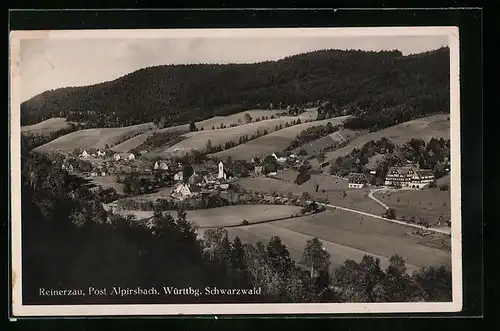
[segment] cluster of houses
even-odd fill
[[[276,159],[278,164],[284,164],[286,163],[295,165],[299,165],[301,161],[294,153],[288,152],[274,152],[269,155]],[[264,166],[261,165],[260,159],[252,158],[250,163],[254,165],[254,172],[256,176],[264,175]],[[271,172],[266,174],[266,176],[271,177],[276,176],[278,172]]]
[[[187,181],[184,181],[182,170],[174,175],[174,180],[178,182],[174,190],[172,191],[171,196],[179,200],[182,200],[193,197],[198,196],[203,193],[208,193],[216,189],[227,190],[229,187],[229,183],[232,179],[224,167],[223,163],[219,161],[217,176],[206,171],[194,172]]]
[[[385,186],[402,188],[421,189],[427,186],[435,180],[435,176],[432,170],[417,169],[417,167],[407,166],[402,167],[391,167],[388,171],[384,183]],[[363,173],[353,173],[349,175],[349,181],[348,188],[362,188],[366,186],[368,182],[368,178]]]
[[[79,157],[85,159],[98,157],[99,158],[104,158],[108,157],[106,151],[101,150],[97,150],[97,152],[95,153],[90,153],[85,150],[83,150],[79,155]],[[115,153],[110,157],[112,157],[114,161],[127,160],[135,160],[136,157],[134,153]]]

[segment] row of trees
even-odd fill
[[[359,113],[364,116],[348,122],[353,127],[382,126],[389,122],[435,112],[449,111],[449,48],[443,48],[427,53],[405,57],[398,51],[375,52],[326,50],[292,56],[281,60],[250,64],[231,64],[223,65],[209,64],[160,66],[141,69],[113,81],[82,87],[69,87],[45,92],[21,104],[21,120],[23,125],[36,123],[45,118],[60,116],[72,121],[93,123],[100,127],[121,126],[151,122],[162,122],[167,126],[232,114],[246,110],[258,108],[258,105],[279,104],[301,105],[318,100],[329,100],[340,109],[360,109]]]
[[[303,145],[333,133],[339,130],[339,126],[333,126],[329,121],[326,125],[322,125],[314,126],[308,128],[299,133],[293,141],[289,145],[286,150],[292,150],[297,148]]]
[[[149,193],[154,192],[157,188],[165,186],[171,186],[174,181],[173,175],[169,172],[155,171],[152,176],[142,176],[138,173],[134,172],[128,173],[122,178],[117,176],[117,183],[123,184],[123,192],[127,195],[134,195],[145,194]]]
[[[176,144],[184,139],[183,136],[187,131],[183,130],[178,131],[155,132],[150,136],[141,144],[131,151],[132,153],[137,154],[143,150],[151,151],[155,148],[162,147],[167,148]]]

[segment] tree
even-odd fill
[[[306,150],[303,148],[301,148],[298,153],[298,155],[302,156],[306,156],[308,154]]]
[[[266,248],[267,259],[274,270],[281,274],[284,274],[290,268],[293,263],[291,259],[290,254],[287,248],[281,241],[280,237],[274,235],[270,240]]]
[[[245,113],[244,118],[245,123],[251,123],[252,121],[252,117],[249,115],[251,114]]]
[[[343,302],[384,302],[386,293],[385,286],[385,274],[380,265],[380,260],[369,255],[364,255],[360,263],[353,260],[346,260],[343,265],[335,270],[332,281],[339,290],[339,294]]]
[[[165,116],[161,116],[158,126],[159,129],[161,129],[165,127]]]
[[[192,165],[188,164],[183,166],[183,180],[186,184],[188,182],[190,177],[193,175],[194,171]]]
[[[396,219],[396,214],[394,209],[390,208],[389,208],[384,212],[383,217],[390,219]]]
[[[414,272],[412,276],[418,286],[423,293],[425,301],[434,302],[447,302],[452,301],[452,276],[451,271],[442,266],[438,268],[433,266],[429,267],[425,267],[416,272]]]
[[[321,163],[325,162],[326,158],[326,154],[324,152],[320,152],[317,156],[317,159],[320,164],[323,164]]]
[[[189,127],[189,132],[197,131],[197,129],[195,123],[192,121],[191,120]]]
[[[232,244],[231,251],[231,260],[233,268],[237,270],[245,270],[244,251],[243,246],[241,241],[239,237],[237,236],[236,236]]]
[[[309,170],[306,165],[303,164],[299,169],[299,173],[298,173],[294,182],[295,184],[300,185],[301,185],[309,180],[311,177]]]
[[[75,147],[72,152],[72,155],[75,156],[79,156],[81,154],[81,150],[77,147]]]
[[[273,156],[269,155],[266,157],[265,157],[262,163],[262,164],[264,168],[264,173],[267,174],[271,172],[276,172],[278,167],[278,163],[276,159]]]
[[[322,242],[318,238],[314,238],[307,241],[306,246],[303,253],[303,263],[311,270],[310,275],[311,279],[317,276],[322,272],[328,274],[328,270],[330,265],[330,255],[325,249],[322,245]]]
[[[388,302],[397,302],[422,301],[422,294],[419,290],[417,285],[414,280],[406,273],[407,269],[405,265],[405,261],[400,255],[393,255],[389,260],[390,263],[386,271],[386,276],[384,281],[385,295],[385,300]]]
[[[231,247],[230,243],[228,239],[228,235],[227,230],[220,228],[216,229],[208,229],[204,232],[203,236],[204,240],[204,250],[209,256],[211,260],[216,260],[224,264],[230,262],[231,251]]]
[[[206,149],[207,153],[211,153],[213,146],[212,148],[212,144],[211,139],[208,139],[206,146]]]

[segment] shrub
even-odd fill
[[[384,212],[383,217],[390,219],[396,219],[396,214],[394,209],[390,208],[388,209]]]
[[[247,225],[250,223],[245,219],[240,223],[243,225]]]
[[[440,191],[447,191],[449,190],[449,186],[448,184],[444,184],[440,186]]]

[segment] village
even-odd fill
[[[290,203],[295,197],[302,205],[314,202],[334,205],[347,196],[347,191],[367,192],[363,195],[389,209],[386,205],[376,198],[373,193],[380,192],[408,190],[424,190],[434,185],[435,179],[433,171],[419,168],[418,164],[409,164],[399,167],[390,167],[385,175],[383,185],[373,185],[373,178],[376,174],[376,170],[368,170],[364,173],[352,173],[342,176],[328,173],[329,162],[324,162],[320,165],[312,166],[309,157],[291,152],[275,152],[263,158],[253,157],[250,161],[232,160],[230,156],[224,160],[203,157],[199,160],[195,160],[187,154],[181,157],[148,160],[146,152],[138,155],[131,153],[115,153],[109,150],[88,151],[84,150],[76,157],[67,155],[62,163],[62,169],[85,178],[98,186],[115,188],[120,195],[139,199],[150,196],[180,202],[195,200],[208,195],[220,197],[230,200],[233,192],[238,192],[238,200],[244,200],[242,192],[249,194],[260,192],[262,196],[256,203]],[[288,180],[292,186],[302,188],[296,192],[284,185],[280,193],[280,187]],[[265,179],[267,183],[261,187],[255,185],[260,178]],[[340,197],[332,196],[333,191],[340,192]],[[116,210],[116,200],[111,206]],[[335,183],[326,179],[329,178],[335,179]],[[361,195],[350,192],[350,196]],[[392,218],[385,213],[381,216]],[[245,185],[253,180],[252,185]]]

